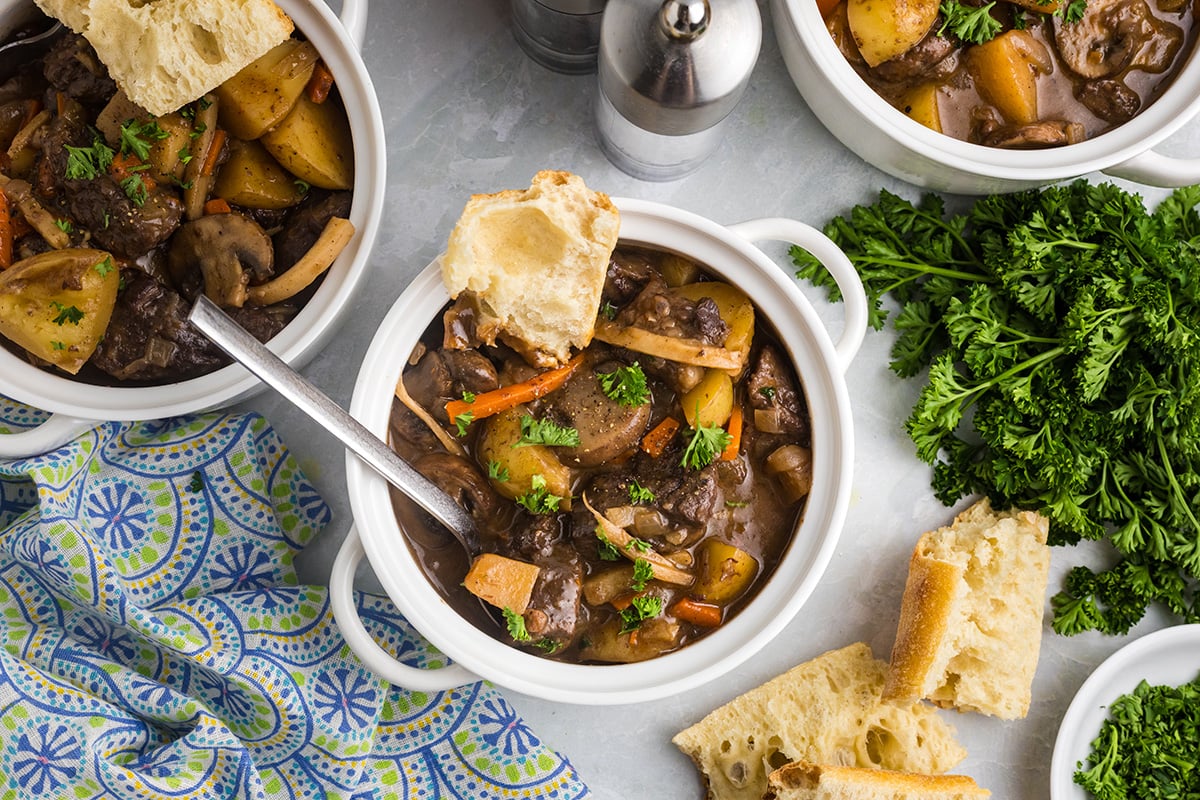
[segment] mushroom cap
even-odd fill
[[[245,301],[247,288],[252,278],[258,283],[273,276],[274,249],[271,239],[255,221],[241,214],[229,213],[208,215],[184,224],[175,235],[168,256],[169,269],[175,281],[182,286],[189,274],[198,269],[203,277],[204,293],[215,302],[226,307],[241,307]]]

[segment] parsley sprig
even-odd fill
[[[940,37],[948,31],[963,42],[981,44],[991,40],[1001,32],[1003,26],[999,20],[990,15],[991,9],[996,5],[995,0],[979,7],[966,5],[955,0],[942,0],[939,10],[944,22],[937,32]]]
[[[1122,634],[1143,617],[1150,602],[1159,602],[1184,621],[1200,621],[1200,512],[1195,499],[1200,489],[1200,214],[1200,186],[1178,190],[1150,214],[1139,197],[1113,185],[1078,183],[982,198],[965,212],[947,216],[942,199],[930,193],[914,204],[884,190],[876,203],[830,221],[824,230],[854,261],[871,299],[870,321],[878,330],[889,316],[884,299],[898,304],[891,367],[901,377],[927,376],[906,426],[920,458],[934,466],[933,489],[947,505],[972,494],[988,495],[995,505],[1037,509],[1050,516],[1050,544],[1069,545],[1084,539],[1108,540],[1120,555],[1117,564],[1099,572],[1076,566],[1053,601],[1054,628],[1065,635],[1093,629]],[[810,255],[797,248],[791,252],[801,278],[832,288],[831,280]]]
[[[577,447],[580,443],[578,429],[562,426],[549,419],[536,419],[526,413],[520,417],[521,436],[513,447],[536,445]]]
[[[645,373],[636,361],[630,365],[619,367],[611,372],[597,374],[603,393],[608,397],[623,406],[634,407],[643,405],[650,401],[650,394]]]
[[[620,634],[630,633],[640,628],[644,621],[660,616],[663,611],[663,601],[661,597],[650,595],[643,595],[632,598],[631,605],[620,611],[621,626],[619,632]]]
[[[729,443],[732,439],[731,435],[719,425],[713,424],[701,424],[691,430],[690,439],[685,448],[681,461],[681,465],[689,469],[698,470],[710,465]]]
[[[540,474],[534,474],[531,479],[531,486],[530,491],[516,498],[516,502],[532,514],[546,514],[558,511],[563,498],[557,495],[550,493],[547,482],[544,476]]]

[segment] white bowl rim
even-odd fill
[[[267,346],[287,362],[299,365],[330,335],[368,269],[370,256],[380,227],[386,187],[386,150],[382,115],[374,87],[359,52],[335,14],[321,0],[277,0],[299,29],[315,42],[334,76],[351,118],[356,161],[351,220],[357,231],[352,241],[328,271],[320,287],[291,322]],[[101,386],[84,383],[35,367],[15,353],[0,346],[0,394],[43,410],[83,419],[130,420],[168,417],[218,407],[238,400],[263,388],[259,380],[238,364],[231,364],[194,379],[156,386]],[[29,0],[11,0],[0,4],[13,8]]]
[[[855,72],[837,48],[827,30],[815,3],[810,0],[772,0],[784,13],[775,15],[775,24],[798,40],[820,70],[813,80],[827,79],[835,91],[879,129],[899,144],[964,173],[998,178],[1044,182],[1070,178],[1116,166],[1148,151],[1189,122],[1200,110],[1200,57],[1196,43],[1169,87],[1152,103],[1130,121],[1080,143],[1054,148],[1023,150],[996,148],[963,141],[937,132],[907,117],[874,92]]]
[[[496,640],[465,622],[431,587],[408,552],[391,509],[387,484],[352,455],[347,455],[347,487],[355,523],[375,575],[409,622],[440,650],[471,672],[510,689],[549,700],[590,705],[631,703],[661,698],[699,685],[724,674],[755,654],[791,621],[817,585],[833,555],[848,508],[852,476],[853,433],[848,390],[828,335],[805,296],[763,252],[722,226],[689,212],[649,201],[613,198],[622,215],[622,242],[646,244],[692,254],[706,246],[725,249],[759,268],[749,271],[779,294],[760,305],[787,305],[810,346],[801,354],[780,330],[781,336],[801,371],[812,415],[814,461],[828,466],[828,479],[820,482],[824,496],[806,506],[799,529],[820,538],[818,547],[811,554],[791,545],[775,571],[750,604],[722,628],[673,653],[632,665],[580,665],[551,661],[521,651]],[[437,310],[448,298],[435,261],[410,284],[385,318],[364,359],[351,403],[350,413],[375,434],[386,437],[391,390],[409,352],[391,340],[395,331],[412,322],[416,308]],[[693,234],[693,245],[676,247],[643,235],[646,228],[664,224]],[[412,596],[404,590],[409,583],[417,587]],[[793,564],[802,574],[788,576]],[[422,331],[430,319],[427,313],[420,324]]]
[[[1179,624],[1146,634],[1124,645],[1103,661],[1085,680],[1071,702],[1060,724],[1052,755],[1050,774],[1050,795],[1053,800],[1087,800],[1091,796],[1073,780],[1077,762],[1086,762],[1091,752],[1091,742],[1098,736],[1102,722],[1108,718],[1108,706],[1118,698],[1133,691],[1144,678],[1150,685],[1178,686],[1200,677],[1200,624]]]

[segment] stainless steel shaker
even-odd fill
[[[744,93],[761,47],[762,23],[756,0],[610,0],[603,14],[598,58],[597,129],[601,147],[612,162],[631,175],[646,180],[674,180],[696,169],[722,140],[724,123]]]
[[[524,51],[537,62],[556,71],[571,74],[595,72],[602,16],[607,0],[511,0],[513,35]]]

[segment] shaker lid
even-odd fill
[[[598,62],[600,89],[621,115],[639,127],[664,135],[683,135],[699,132],[717,124],[732,111],[743,93],[761,48],[762,26],[757,0],[609,0],[603,16]]]

